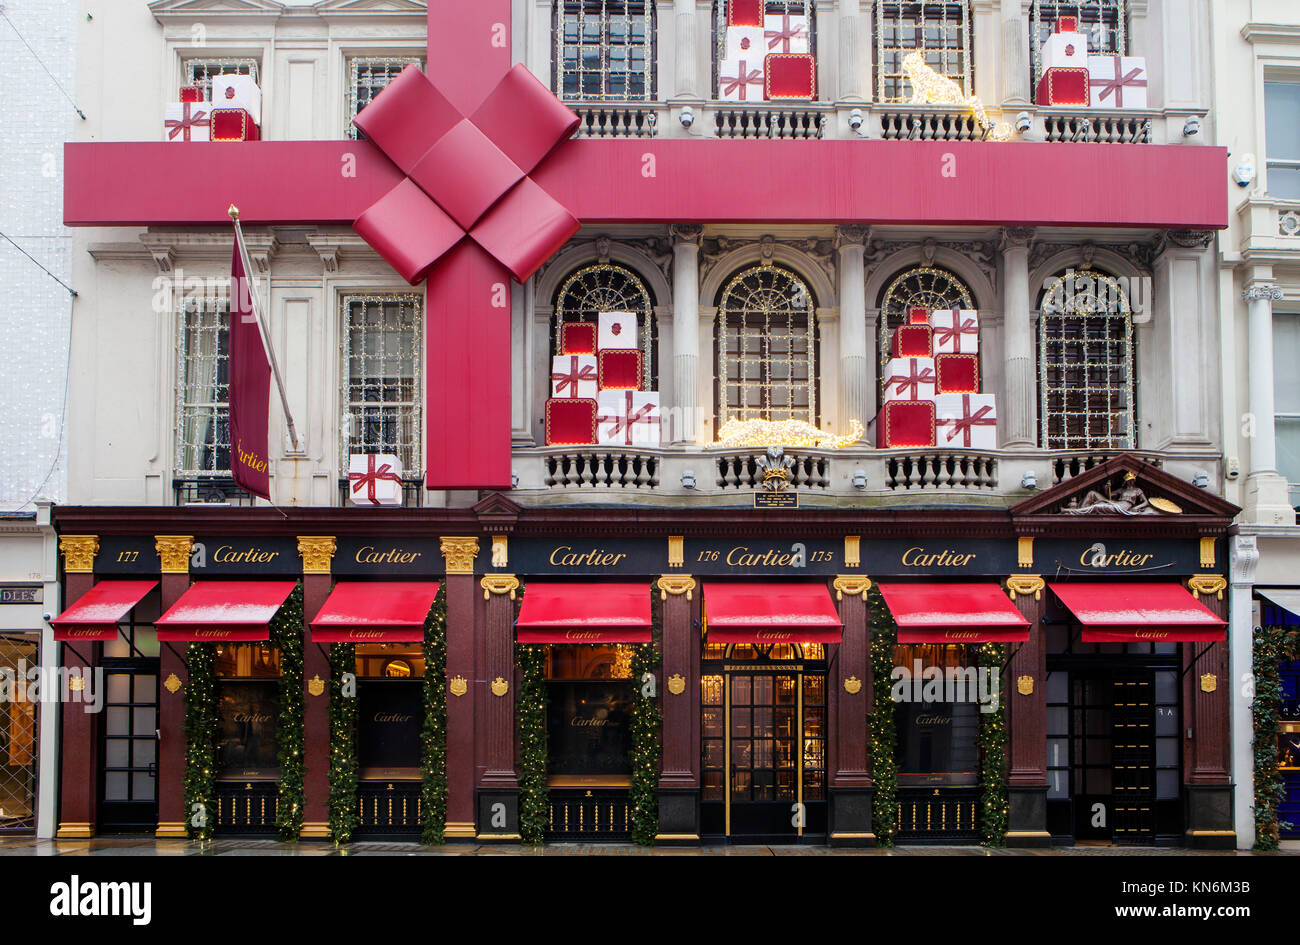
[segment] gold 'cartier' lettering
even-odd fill
[[[575,553],[571,546],[558,546],[552,552],[549,559],[550,563],[557,566],[587,566],[610,567],[616,566],[628,556],[624,553],[613,553],[607,552],[602,548],[594,548],[587,552]]]
[[[763,553],[751,552],[747,546],[738,546],[732,548],[728,553],[726,561],[728,565],[740,567],[771,566],[779,566],[784,567],[791,566],[795,561],[795,555],[790,552],[786,552],[770,549]]]
[[[270,563],[279,555],[279,551],[265,551],[255,546],[242,551],[236,551],[231,545],[221,545],[213,555],[213,560],[220,563]]]
[[[927,553],[923,547],[913,547],[905,551],[900,562],[907,567],[964,567],[970,565],[976,558],[976,553],[961,554],[946,548],[936,553]]]
[[[356,562],[363,564],[396,563],[408,564],[415,562],[422,556],[422,552],[407,552],[397,546],[386,551],[378,551],[372,546],[367,545],[360,548],[354,557]]]
[[[1084,550],[1079,559],[1081,565],[1099,568],[1112,567],[1142,567],[1156,557],[1152,553],[1141,554],[1124,549],[1114,553],[1107,553],[1103,545],[1096,544]]]

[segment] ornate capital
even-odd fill
[[[445,558],[446,571],[447,575],[460,574],[473,574],[474,561],[479,551],[479,540],[475,537],[445,537],[440,538],[440,551]]]
[[[64,556],[66,573],[92,573],[94,569],[94,561],[99,549],[99,541],[98,536],[90,535],[62,535],[60,539],[60,549]]]
[[[303,574],[327,575],[331,573],[331,560],[337,549],[336,539],[332,536],[298,536],[298,551],[303,562]]]
[[[1010,598],[1013,602],[1018,596],[1027,596],[1032,593],[1036,600],[1040,600],[1042,592],[1045,587],[1045,581],[1040,575],[1012,575],[1007,578],[1006,584]]]
[[[1215,231],[1209,230],[1175,230],[1167,231],[1168,242],[1174,246],[1182,248],[1207,248],[1213,243],[1215,236]]]
[[[1255,535],[1235,535],[1232,540],[1231,559],[1232,577],[1234,584],[1253,584],[1259,559],[1259,553],[1257,539]]]
[[[1197,574],[1187,580],[1187,586],[1197,597],[1215,594],[1218,600],[1223,600],[1223,592],[1227,586],[1227,580],[1222,575],[1214,574]]]
[[[999,249],[1004,251],[1010,248],[1027,248],[1035,236],[1036,230],[1032,227],[1006,227],[1000,231]]]
[[[674,224],[669,226],[669,234],[675,244],[684,243],[700,246],[703,232],[703,226],[698,224]]]
[[[864,245],[870,233],[870,227],[855,225],[845,225],[837,227],[834,246],[838,249],[849,245]]]
[[[844,561],[845,567],[852,567],[856,568],[861,566],[861,552],[860,554],[861,536],[845,536],[844,541]]]
[[[188,574],[193,548],[193,537],[186,535],[157,535],[155,539],[155,548],[159,556],[162,574]]]
[[[872,586],[872,582],[866,575],[838,575],[833,582],[833,586],[836,592],[836,600],[842,600],[845,593],[860,596],[862,600],[866,601],[868,592]]]
[[[495,574],[493,575],[485,575],[481,580],[485,600],[490,599],[492,595],[498,595],[509,594],[511,600],[515,600],[516,592],[521,583],[516,576],[507,574]]]
[[[1276,285],[1264,283],[1252,283],[1244,289],[1242,295],[1244,300],[1248,302],[1264,300],[1273,301],[1280,301],[1283,296],[1282,290]]]
[[[684,536],[668,536],[668,567],[679,568],[684,566]]]
[[[661,593],[661,600],[665,600],[669,594],[676,596],[685,595],[687,600],[691,600],[696,586],[696,580],[691,575],[663,575],[657,580],[657,585]]]

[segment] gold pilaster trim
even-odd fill
[[[668,536],[668,567],[679,568],[684,566],[684,536]]]
[[[1202,537],[1200,540],[1200,566],[1204,568],[1212,568],[1216,566],[1215,538],[1211,537]]]
[[[691,600],[696,586],[696,580],[691,575],[663,575],[657,580],[657,585],[661,593],[661,600],[666,600],[669,594],[676,596],[685,595],[687,600]]]
[[[56,832],[55,839],[91,839],[93,835],[93,826],[87,822],[61,822]]]
[[[93,573],[94,567],[94,560],[99,550],[99,540],[97,535],[62,535],[60,539],[60,550],[64,556],[65,573]]]
[[[447,822],[444,827],[444,838],[449,839],[472,839],[477,837],[476,826],[473,822]]]
[[[300,831],[300,839],[330,839],[330,830],[328,822],[304,822]]]
[[[508,536],[502,535],[492,536],[491,561],[492,567],[508,567],[509,558],[508,545]]]
[[[1053,835],[1046,831],[1005,831],[1004,836],[1010,838],[1049,838]]]
[[[869,840],[877,838],[874,832],[833,832],[829,838],[833,840]]]
[[[159,822],[155,832],[156,839],[187,839],[187,830],[185,822]]]
[[[1034,566],[1034,553],[1033,549],[1034,541],[1034,536],[1020,536],[1018,539],[1018,561],[1017,566],[1027,568]]]
[[[660,833],[655,836],[655,842],[697,842],[701,839],[698,834],[677,833]]]
[[[861,536],[845,536],[844,541],[844,561],[845,567],[854,568],[861,567]]]
[[[155,549],[159,556],[161,574],[188,574],[193,550],[193,536],[185,535],[155,535]]]
[[[303,563],[303,575],[329,575],[331,571],[331,565],[332,559],[337,549],[336,539],[332,536],[298,536],[298,551]]]
[[[1212,574],[1197,574],[1187,580],[1187,586],[1197,597],[1215,594],[1218,600],[1223,600],[1223,592],[1227,586],[1227,581],[1222,575]]]
[[[509,594],[511,600],[515,599],[517,590],[521,584],[516,576],[505,574],[495,574],[493,575],[485,575],[481,580],[485,600],[489,600],[493,594],[498,595]]]
[[[440,552],[444,557],[447,574],[473,574],[474,561],[479,551],[479,540],[475,537],[465,537],[443,536],[440,540]]]
[[[1045,581],[1040,575],[1011,575],[1005,580],[1010,599],[1014,602],[1017,596],[1027,596],[1033,593],[1035,600],[1041,600],[1042,592],[1045,588]]]
[[[867,595],[872,586],[872,582],[866,575],[838,575],[833,582],[833,586],[836,592],[836,600],[842,600],[845,593],[860,596],[863,601],[867,601]]]
[[[1187,836],[1206,837],[1236,837],[1236,830],[1200,830],[1190,829],[1185,832]]]

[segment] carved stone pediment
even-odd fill
[[[1178,477],[1165,472],[1138,456],[1124,454],[1110,459],[1012,507],[1012,519],[1046,516],[1060,516],[1062,520],[1086,520],[1099,518],[1153,522],[1157,519],[1204,518],[1231,518],[1239,511],[1236,506]]]

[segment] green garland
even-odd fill
[[[212,838],[217,812],[214,785],[217,722],[215,686],[215,654],[211,644],[190,643],[187,651],[188,681],[185,687],[185,715],[183,729],[186,740],[186,760],[183,787],[187,837],[192,840],[207,840]]]
[[[301,581],[272,619],[270,627],[270,642],[280,653],[279,769],[278,801],[276,818],[279,837],[284,842],[295,842],[300,836],[303,818],[304,778],[303,645],[303,590]]]
[[[426,619],[423,649],[425,660],[424,691],[424,718],[421,735],[422,797],[422,843],[441,846],[445,841],[448,788],[446,770],[447,751],[446,646],[447,608],[444,582]]]
[[[877,587],[873,585],[869,591],[870,639],[870,655],[873,677],[873,710],[869,720],[870,760],[874,789],[873,814],[873,829],[879,846],[892,848],[898,828],[897,811],[898,769],[896,757],[897,734],[894,703],[891,692],[891,674],[894,667],[894,649],[897,638],[897,626]]]
[[[1284,657],[1288,632],[1286,627],[1259,627],[1254,637],[1253,654],[1254,698],[1252,704],[1254,735],[1253,743],[1254,761],[1254,803],[1256,834],[1254,849],[1264,851],[1278,850],[1283,825],[1278,816],[1278,804],[1285,796],[1285,789],[1278,767],[1277,731],[1282,693],[1279,664]]]
[[[520,681],[516,709],[516,725],[518,741],[519,803],[519,831],[523,843],[541,844],[548,820],[546,701],[545,663],[545,645],[515,644],[515,652]],[[518,594],[522,599],[523,587]]]
[[[1007,735],[1006,724],[1006,707],[1004,693],[999,690],[997,708],[991,712],[980,711],[978,736],[981,766],[980,775],[982,791],[981,834],[984,845],[991,847],[1004,847],[1009,815],[1009,799],[1005,776]],[[987,643],[977,647],[978,666],[994,670],[1000,687],[1001,669],[1005,656],[1003,644]]]
[[[662,748],[661,741],[661,716],[658,699],[662,614],[660,590],[651,582],[652,643],[634,645],[632,661],[633,702],[630,723],[631,730],[632,780],[629,801],[631,812],[631,838],[635,844],[652,846],[658,833],[658,798],[657,789]]]
[[[329,715],[330,745],[329,792],[329,824],[331,836],[335,844],[344,844],[350,841],[360,819],[357,809],[358,771],[356,748],[358,707],[355,689],[356,648],[354,644],[336,643],[329,647],[330,676]],[[344,695],[344,674],[353,674],[351,696]]]

